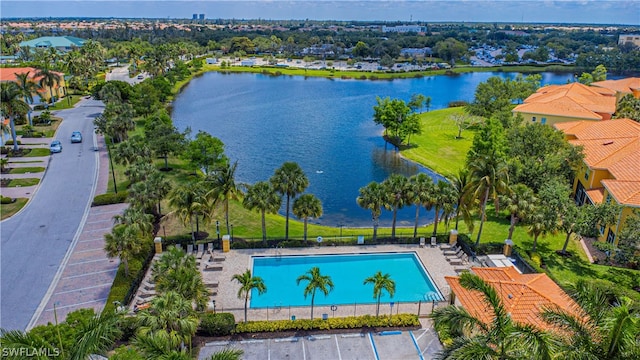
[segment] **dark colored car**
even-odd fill
[[[82,136],[80,132],[78,131],[74,131],[71,136],[71,143],[81,143],[82,141]]]
[[[51,142],[50,147],[50,152],[53,153],[60,153],[62,150],[62,146],[60,141],[59,140],[55,140]]]

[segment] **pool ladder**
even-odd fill
[[[278,247],[276,245],[274,255],[275,256],[277,260],[281,260],[282,254]]]

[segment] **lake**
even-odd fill
[[[480,72],[448,76],[442,75],[411,79],[381,80],[374,81],[331,79],[294,76],[272,76],[260,74],[227,74],[209,72],[192,80],[174,100],[172,117],[175,125],[180,130],[191,127],[193,137],[201,129],[224,141],[226,155],[233,161],[238,161],[236,181],[250,183],[269,179],[276,169],[287,161],[296,161],[309,177],[310,185],[306,192],[316,195],[323,203],[324,215],[315,222],[331,226],[371,226],[371,213],[357,206],[358,189],[373,181],[380,182],[394,172],[409,176],[423,171],[437,180],[440,176],[423,167],[400,158],[394,148],[383,141],[381,134],[383,129],[372,121],[377,96],[409,100],[412,94],[419,93],[432,97],[431,110],[446,108],[449,102],[457,100],[472,101],[477,85],[492,76],[513,78],[518,74]],[[562,84],[574,78],[572,74],[543,73],[542,84]],[[412,205],[398,214],[398,225],[413,225],[415,209]],[[391,212],[383,211],[379,224],[387,226],[391,224]],[[426,224],[432,221],[434,215],[423,210],[421,224]]]

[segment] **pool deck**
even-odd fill
[[[445,258],[440,248],[427,246],[422,248],[417,245],[364,245],[360,246],[299,248],[288,248],[276,249],[264,249],[232,250],[227,253],[214,252],[216,257],[224,256],[224,260],[215,262],[218,267],[214,270],[203,271],[203,279],[205,283],[217,283],[216,294],[211,298],[215,300],[216,311],[232,312],[238,322],[244,319],[244,300],[238,299],[237,295],[240,285],[235,281],[231,280],[233,275],[242,273],[248,269],[252,269],[252,256],[303,255],[349,254],[366,253],[397,252],[415,252],[445,299],[449,298],[450,290],[444,278],[446,276],[457,276],[454,268]],[[248,320],[262,320],[289,319],[294,315],[298,318],[309,318],[311,307],[289,307],[261,309],[248,309]],[[332,312],[330,306],[314,306],[314,318],[319,318],[324,314],[341,317],[354,315],[375,314],[375,304],[369,305],[339,305],[337,310]],[[416,303],[402,303],[393,307],[393,313],[420,313],[421,317],[429,314],[433,306],[431,302],[424,302],[420,304]],[[380,309],[381,314],[387,313],[391,310],[389,306],[381,304]],[[201,265],[202,270],[206,266],[204,260]]]

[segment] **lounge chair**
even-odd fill
[[[421,248],[425,247],[425,238],[423,237],[421,237],[419,241],[419,247]]]
[[[223,268],[224,267],[220,265],[208,264],[207,264],[203,270],[204,271],[221,271]]]
[[[437,246],[437,238],[435,237],[431,237],[431,241],[430,244],[432,248]]]
[[[199,244],[198,247],[197,254],[196,254],[198,259],[201,259],[203,257],[204,253],[204,244]]]
[[[213,242],[207,244],[207,249],[209,252],[213,252],[214,248],[213,247]]]
[[[461,248],[457,247],[454,247],[449,250],[442,251],[444,252],[442,253],[446,256],[456,255],[460,250],[461,252]]]
[[[192,244],[188,244],[187,247],[187,255],[192,255],[193,253],[193,246]]]
[[[207,288],[217,288],[219,284],[219,282],[217,281],[214,281],[210,282],[204,283],[204,286]]]

